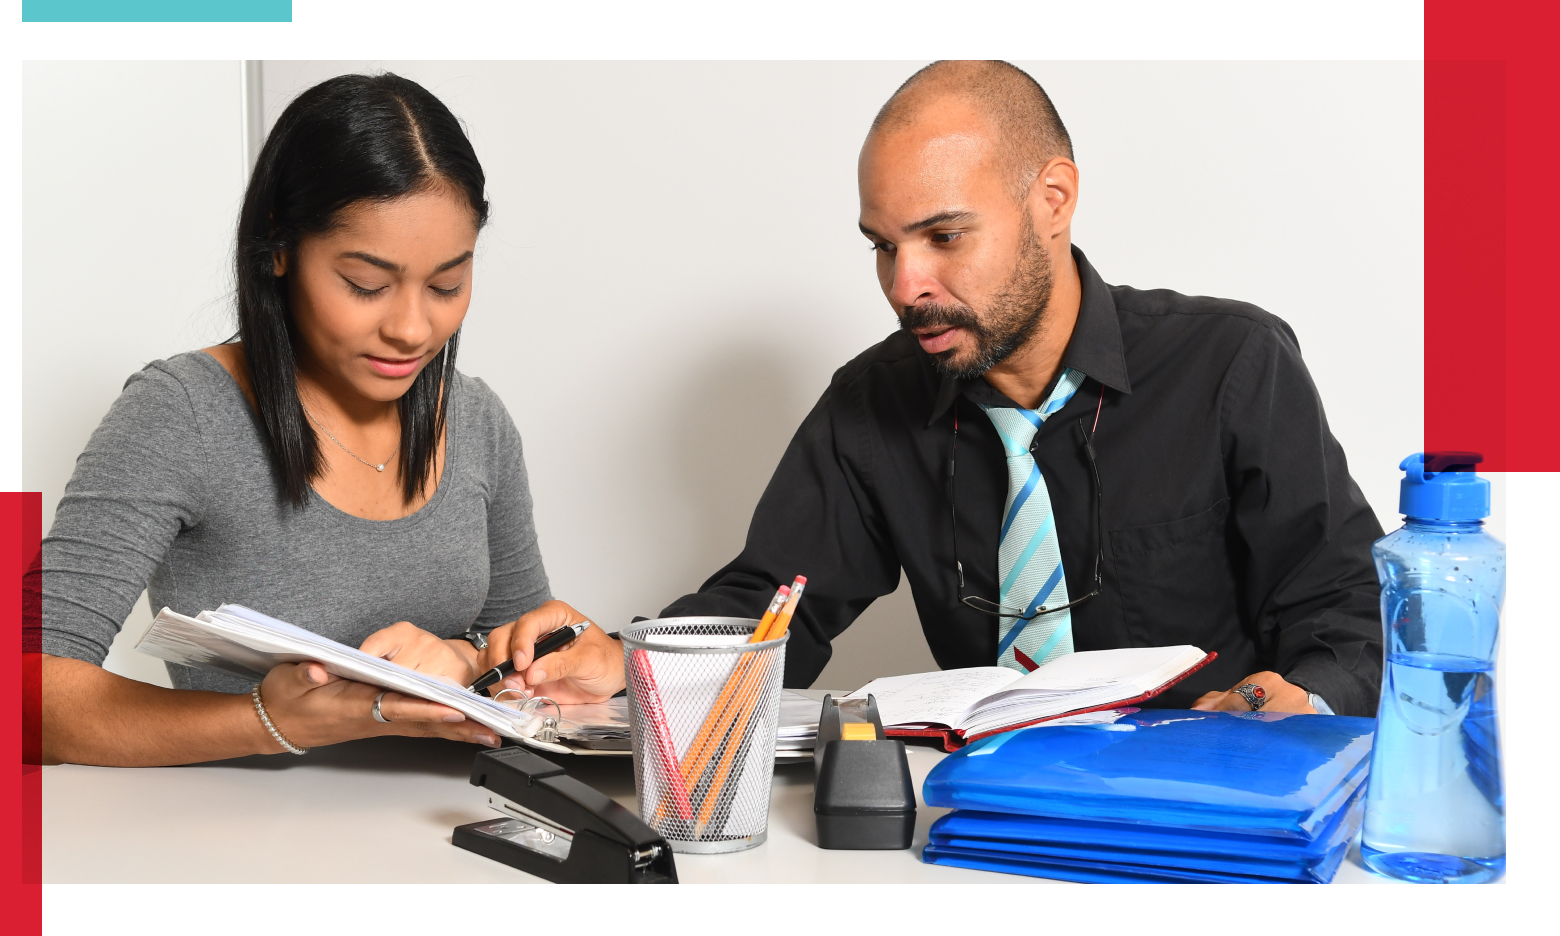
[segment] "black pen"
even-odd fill
[[[588,621],[583,621],[576,624],[563,627],[548,634],[534,644],[532,662],[565,647],[580,636],[592,623]],[[503,680],[515,671],[512,656],[488,671],[467,687],[468,691],[479,692]]]

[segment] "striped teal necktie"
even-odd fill
[[[1039,607],[1067,604],[1068,595],[1048,489],[1029,447],[1042,422],[1067,404],[1085,378],[1082,373],[1066,368],[1052,393],[1038,410],[982,406],[1002,440],[1006,454],[1008,488],[999,542],[999,602],[1003,608],[1022,609],[1022,614],[1031,614]],[[999,617],[998,665],[1029,672],[1050,659],[1073,652],[1070,611],[1061,611],[1023,620],[1013,617]]]

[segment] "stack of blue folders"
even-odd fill
[[[1336,872],[1360,823],[1375,720],[1335,716],[1161,710],[1128,715],[1108,724],[1042,725],[985,738],[944,759],[929,773],[923,789],[926,805],[956,808],[932,825],[925,862],[1083,882],[1328,882]]]

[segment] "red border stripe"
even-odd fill
[[[14,933],[41,933],[41,769],[38,765],[39,690],[39,551],[41,532],[41,494],[6,492],[0,494],[0,524],[3,528],[3,576],[12,583],[3,602],[4,627],[12,633],[17,656],[4,655],[4,671],[0,673],[0,685],[10,686],[11,714],[3,719],[6,745],[22,754],[23,763],[11,782],[7,864],[4,887],[9,887]]]
[[[1425,3],[1425,448],[1475,450],[1487,456],[1483,468],[1492,471],[1560,471],[1560,446],[1546,378],[1555,368],[1549,359],[1560,342],[1560,316],[1550,280],[1555,264],[1560,185],[1550,161],[1560,141],[1552,111],[1560,93],[1558,58],[1549,46],[1560,31],[1560,8],[1553,4],[1493,1],[1472,12],[1465,5],[1437,0]]]

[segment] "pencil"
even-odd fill
[[[762,701],[761,696],[771,665],[768,659],[752,667],[750,678],[739,692],[737,699],[748,699],[747,704],[740,704],[735,708],[734,720],[727,735],[724,753],[716,767],[708,789],[702,798],[695,826],[695,835],[702,837],[715,811],[722,806],[728,806],[734,796],[752,739],[746,730],[747,724]]]
[[[645,650],[633,650],[636,671],[642,676],[646,686],[640,700],[646,709],[645,714],[651,723],[653,748],[659,768],[660,780],[659,786],[669,790],[673,805],[679,817],[686,821],[693,818],[692,806],[683,777],[678,767],[674,743],[666,721],[649,656]]]
[[[734,760],[740,751],[746,750],[743,736],[747,723],[757,706],[757,701],[769,674],[770,662],[767,657],[762,663],[746,668],[739,681],[736,673],[731,680],[739,683],[734,699],[750,701],[735,706],[730,718],[717,728],[718,734],[727,738],[724,752],[717,766],[709,788],[702,799],[696,829],[700,835],[721,797],[722,790]],[[793,617],[806,581],[805,577],[798,576],[785,607],[766,635],[766,639],[777,639],[785,633]]]
[[[786,632],[795,613],[807,581],[804,576],[797,576],[792,586],[788,600],[765,636],[766,640],[778,639]]]
[[[743,654],[692,743],[682,764],[682,774],[685,784],[692,787],[708,762],[716,753],[723,737],[727,711],[733,695],[749,665],[749,654]],[[779,616],[792,590],[789,586],[780,586],[749,642],[758,642]]]
[[[755,643],[763,641],[766,632],[779,615],[786,602],[791,589],[787,586],[781,586],[776,593],[750,639],[749,643]]]
[[[685,777],[690,784],[719,749],[719,745],[736,714],[731,705],[733,691],[740,689],[747,683],[754,661],[752,655],[745,655],[729,679],[720,699],[711,711],[711,720],[707,720],[701,733],[709,732],[692,763],[685,764]],[[790,587],[783,607],[773,619],[766,615],[755,635],[767,640],[778,639],[787,629],[806,583],[805,576],[798,576]],[[764,622],[769,622],[766,631]]]
[[[715,814],[723,814],[724,818],[719,827],[710,828],[707,823],[703,826],[696,825],[696,834],[701,838],[707,833],[718,835],[725,829],[731,818],[730,809],[731,804],[735,799],[740,786],[741,777],[748,759],[748,751],[754,739],[755,732],[744,732],[732,764],[731,772],[725,779],[724,785],[713,798]],[[701,797],[701,806],[705,800]]]

